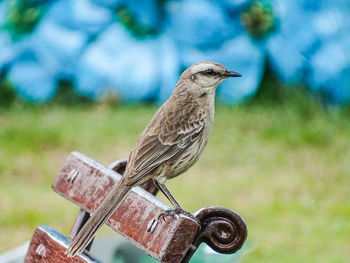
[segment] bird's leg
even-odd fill
[[[197,218],[195,217],[190,213],[182,209],[178,203],[168,190],[165,185],[156,180],[154,180],[155,185],[159,188],[159,189],[168,199],[174,207],[174,209],[167,210],[162,213],[158,218],[162,217],[165,222],[165,217],[170,216],[174,214],[183,214],[193,219],[199,224],[200,224]]]
[[[174,208],[178,210],[182,210],[182,209],[178,203],[166,187],[165,185],[156,180],[154,180],[155,185],[157,186],[160,191],[164,194],[174,207]]]

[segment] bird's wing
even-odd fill
[[[165,162],[170,162],[179,156],[188,149],[201,133],[205,124],[205,120],[206,116],[204,111],[200,108],[198,104],[188,103],[180,107],[162,108],[157,113],[140,137],[130,155],[126,175],[126,183],[133,184],[139,181],[145,176]]]

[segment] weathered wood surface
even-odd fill
[[[183,215],[166,217],[166,222],[158,217],[166,210],[170,208],[152,195],[139,187],[135,187],[126,197],[110,218],[108,222],[111,228],[123,235],[135,245],[161,262],[181,262],[191,247],[197,233],[198,228],[198,224],[192,219]],[[98,207],[120,177],[117,173],[80,153],[73,152],[66,160],[53,185],[53,189],[58,193],[79,205],[82,209],[92,212]]]
[[[103,263],[98,260],[87,254],[79,254],[73,258],[66,257],[65,252],[69,245],[67,238],[55,230],[47,226],[39,226],[34,233],[25,258],[24,263],[34,263],[38,262],[43,263],[52,263],[56,262],[65,263]]]

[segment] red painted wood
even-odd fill
[[[27,263],[53,263],[57,262],[62,263],[103,263],[98,260],[87,254],[77,254],[74,258],[70,258],[66,257],[65,252],[68,247],[68,242],[67,238],[55,230],[47,226],[39,226],[34,233],[25,258],[24,262]]]
[[[161,219],[157,221],[157,226],[151,231],[149,231],[151,226],[155,219],[169,207],[147,192],[139,187],[135,187],[126,197],[116,210],[108,222],[112,229],[120,233],[136,246],[140,248],[153,257],[163,262],[180,262],[190,247],[195,237],[198,227],[196,222],[192,219],[183,215],[179,216],[167,217],[166,222]],[[113,171],[80,153],[73,152],[66,160],[53,185],[53,189],[61,195],[74,202],[87,211],[92,212],[96,209],[120,177],[120,175]]]

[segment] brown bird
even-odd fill
[[[173,178],[183,173],[197,161],[208,140],[214,119],[214,105],[216,88],[224,80],[230,77],[241,77],[239,73],[227,70],[224,66],[213,62],[200,62],[193,65],[183,72],[171,96],[158,110],[137,141],[130,154],[126,169],[123,176],[86,223],[72,241],[66,253],[70,257],[83,250],[93,238],[98,230],[108,219],[132,187],[139,185],[152,178],[156,185],[165,195],[174,206],[173,212],[178,213],[183,211],[164,184],[167,179]]]

